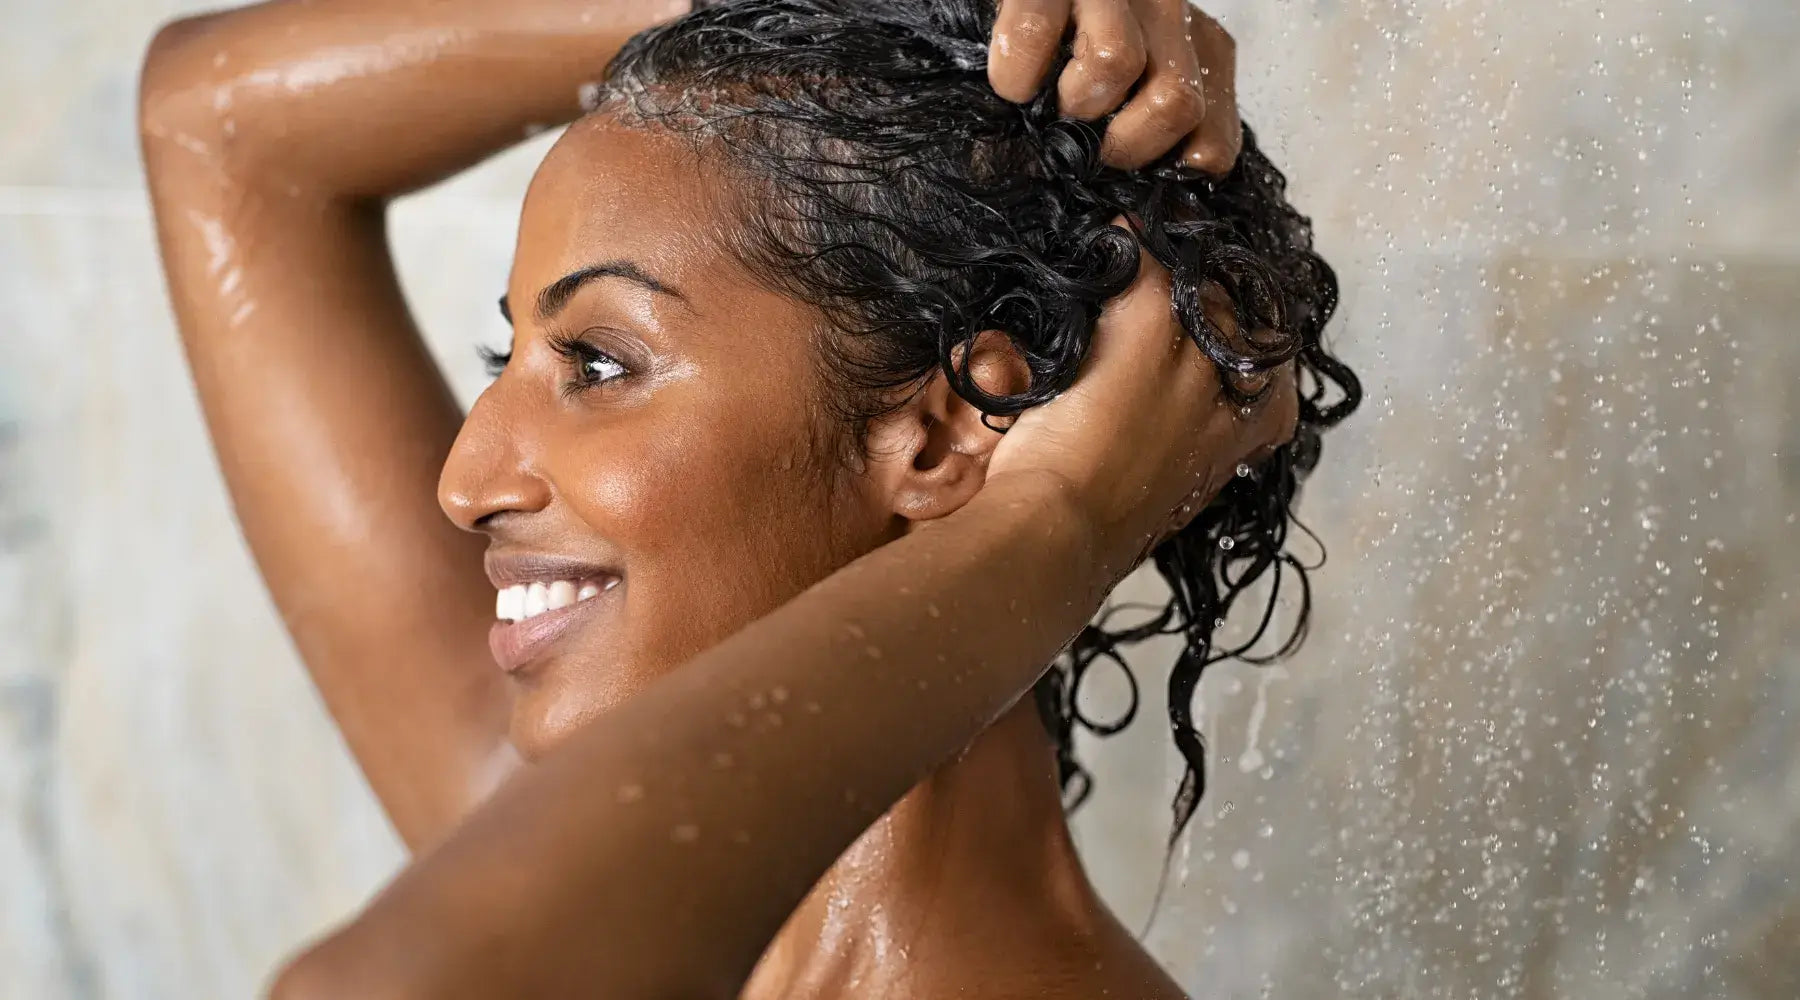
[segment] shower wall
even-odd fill
[[[1289,181],[1344,289],[1328,341],[1363,376],[1364,403],[1327,441],[1302,501],[1290,550],[1310,566],[1310,630],[1297,654],[1273,666],[1215,665],[1199,694],[1212,763],[1203,807],[1170,852],[1166,888],[1147,939],[1199,997],[1788,998],[1800,995],[1800,715],[1800,68],[1800,9],[1786,0],[1382,3],[1220,0],[1209,7],[1239,38],[1243,113]],[[155,25],[194,6],[156,0],[0,1],[0,646],[0,1000],[249,996],[283,952],[352,911],[403,859],[299,667],[237,535],[183,367],[156,263],[132,128],[136,64]],[[491,303],[504,281],[522,186],[551,137],[543,135],[478,170],[396,206],[394,232],[407,293],[465,400],[483,381],[472,346],[503,336]],[[1132,659],[1147,698],[1136,727],[1085,747],[1099,786],[1075,824],[1096,879],[1129,925],[1145,925],[1164,862],[1176,763],[1158,716],[1169,647],[1146,645]],[[1286,577],[1274,640],[1298,622],[1298,577]],[[1095,714],[1117,703],[1120,684],[1096,678]],[[1255,616],[1244,606],[1224,634],[1244,637]]]

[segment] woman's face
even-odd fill
[[[665,132],[623,127],[598,114],[572,125],[540,166],[525,200],[507,299],[513,328],[512,355],[503,373],[476,401],[445,465],[439,488],[440,505],[460,527],[489,535],[486,571],[501,595],[491,642],[496,660],[517,683],[511,738],[527,758],[540,755],[570,730],[900,531],[903,523],[864,477],[833,469],[810,336],[822,317],[807,305],[759,287],[717,239],[733,217],[724,184]]]

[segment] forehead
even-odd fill
[[[523,205],[514,262],[514,282],[532,294],[563,275],[602,261],[629,260],[666,284],[682,289],[694,303],[726,285],[742,293],[753,279],[727,247],[726,238],[736,218],[736,197],[717,169],[709,169],[684,139],[661,130],[623,126],[602,113],[579,119],[556,142],[535,173]]]

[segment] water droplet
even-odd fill
[[[1248,868],[1250,861],[1250,856],[1247,850],[1240,849],[1234,852],[1231,859],[1232,866],[1239,870],[1244,870]]]
[[[1219,548],[1226,550],[1234,548],[1235,542],[1233,538],[1229,536],[1221,536],[1218,541]]]
[[[771,689],[770,698],[774,704],[784,704],[788,699],[789,695],[788,690],[784,687],[778,685]]]
[[[699,833],[699,828],[693,824],[678,824],[671,832],[672,839],[680,843],[691,843],[697,840]]]
[[[619,787],[616,794],[617,801],[622,804],[631,804],[642,800],[645,793],[643,786],[635,783],[630,783]]]
[[[932,617],[935,618],[941,617],[941,611],[935,603],[930,603],[927,607],[928,614]]]
[[[1235,474],[1239,477],[1246,477],[1250,475],[1251,471],[1251,467],[1246,463],[1239,462],[1236,467]]]
[[[712,762],[714,767],[720,769],[727,769],[733,766],[735,761],[733,757],[730,753],[721,751],[713,755]]]
[[[880,659],[883,655],[881,650],[878,646],[872,645],[865,646],[865,652],[868,657],[872,659]]]

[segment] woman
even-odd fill
[[[1070,680],[1114,639],[1081,628],[1107,590],[1149,551],[1182,582],[1190,684],[1221,601],[1199,574],[1228,536],[1261,555],[1233,588],[1272,564],[1296,476],[1316,459],[1317,430],[1348,411],[1297,398],[1292,358],[1355,383],[1318,348],[1331,286],[1270,166],[1255,153],[1217,185],[1190,170],[1230,164],[1236,112],[1201,115],[1202,68],[1230,76],[1229,39],[1178,4],[1012,4],[995,16],[963,2],[747,0],[688,13],[542,0],[525,3],[272,3],[165,28],[145,63],[143,131],[164,259],[200,396],[246,535],[308,667],[388,814],[418,859],[358,920],[290,965],[275,987],[280,996],[1179,996],[1179,991],[1091,892],[1068,840],[1058,783],[1069,777]],[[563,135],[532,180],[503,308],[515,332],[493,384],[463,419],[410,323],[383,240],[384,204],[506,146],[531,125],[572,118],[578,90],[593,108]],[[1020,697],[1065,648],[1071,655],[1030,700]],[[1087,125],[1120,105],[1101,147]],[[590,86],[594,65],[618,50],[602,87]],[[1075,58],[1056,45],[1073,17]]]

